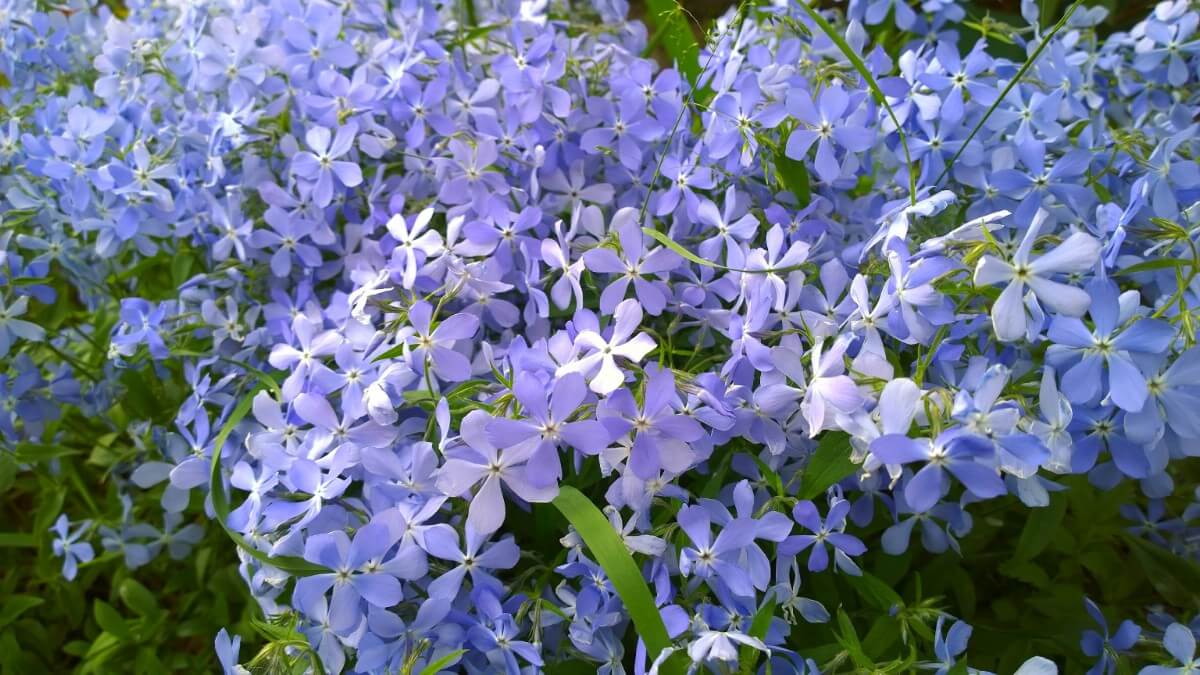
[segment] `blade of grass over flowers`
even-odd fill
[[[221,464],[220,460],[222,448],[234,429],[248,413],[258,392],[272,388],[265,382],[261,382],[245,395],[231,413],[214,440],[210,472],[210,493],[217,522],[235,544],[249,555],[263,563],[297,576],[305,576],[330,571],[305,559],[289,556],[270,556],[251,545],[241,534],[229,528],[227,521],[230,509],[221,474]]]
[[[466,649],[458,649],[446,654],[440,658],[430,663],[420,671],[420,675],[435,675],[443,670],[448,668],[452,663],[466,653]]]
[[[917,169],[911,159],[906,136],[898,119],[887,100],[886,96],[862,59],[835,28],[818,12],[801,0],[797,4],[832,42],[839,48],[862,78],[880,105],[884,108],[896,129],[909,172],[909,196],[911,203],[915,204],[917,199],[916,181]]]
[[[769,597],[753,617],[748,635],[761,640],[765,638],[768,631],[778,603],[774,597]],[[750,675],[755,672],[759,656],[756,649],[748,645],[743,645],[739,650],[739,661],[742,665],[740,671],[741,675]]]
[[[661,175],[661,170],[671,144],[677,133],[680,124],[687,110],[695,102],[697,87],[693,81],[693,86],[689,87],[687,96],[677,115],[666,140],[663,145],[664,149],[659,155],[652,178],[647,184],[646,195],[639,211],[638,223],[644,223],[651,196],[653,192],[653,187]],[[715,39],[714,44],[718,45],[734,26],[739,26],[744,18],[748,0],[742,0],[739,4],[734,18],[721,34]],[[708,70],[716,55],[715,48],[710,53],[703,66],[698,72],[697,81]]]
[[[571,486],[563,485],[553,503],[574,527],[598,564],[603,568],[624,604],[638,634],[645,643],[651,661],[671,645],[670,638],[651,594],[637,565],[606,517],[585,495]],[[682,674],[684,670],[673,656],[662,670],[673,675]]]
[[[1041,41],[1012,79],[1006,85],[995,100],[982,117],[975,125],[959,148],[947,163],[937,178],[933,182],[934,186],[940,184],[949,173],[956,161],[961,155],[997,108],[1010,92],[1023,78],[1040,56],[1042,52],[1055,36],[1066,24],[1077,8],[1082,4],[1083,0],[1075,0],[1051,30]]]
[[[689,251],[671,238],[666,234],[649,227],[641,228],[645,234],[690,262],[725,271],[749,274],[765,274],[769,273],[780,274],[786,274],[802,268],[802,265],[773,269],[753,269],[733,268],[722,265],[700,257]]]
[[[683,7],[675,0],[647,0],[647,18],[655,25],[656,31],[655,37],[675,62],[678,68],[687,78],[690,84],[695,87],[702,71],[699,62],[699,46]]]

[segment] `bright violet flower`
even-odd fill
[[[600,298],[600,311],[611,314],[627,293],[628,286],[632,282],[639,302],[650,315],[658,316],[666,306],[667,299],[666,286],[656,279],[647,279],[645,275],[660,275],[678,266],[681,261],[678,255],[662,246],[647,251],[644,242],[646,238],[639,226],[637,210],[630,208],[618,210],[612,221],[609,231],[617,234],[621,249],[621,255],[606,247],[599,247],[588,250],[582,257],[588,269],[594,272],[618,275],[603,291]]]
[[[637,476],[646,479],[656,477],[660,468],[678,474],[692,465],[696,455],[689,443],[700,439],[704,434],[703,427],[694,418],[676,413],[679,402],[674,373],[651,365],[646,370],[647,377],[643,404],[639,407],[628,389],[617,389],[604,403],[600,418],[609,428],[633,435],[629,466]]]
[[[1075,232],[1059,245],[1035,259],[1030,258],[1035,243],[1048,214],[1040,210],[1027,230],[1010,263],[988,254],[981,258],[975,269],[974,280],[975,285],[989,285],[1004,282],[1006,286],[992,307],[991,316],[996,336],[1003,341],[1015,341],[1027,336],[1031,327],[1025,304],[1025,291],[1027,286],[1039,301],[1055,312],[1072,317],[1082,316],[1091,302],[1091,297],[1084,290],[1052,280],[1053,275],[1081,272],[1093,266],[1099,258],[1101,245],[1093,236],[1082,232]]]
[[[437,488],[450,497],[462,496],[475,486],[480,486],[470,501],[467,522],[476,531],[485,535],[494,532],[504,523],[506,510],[501,487],[506,487],[519,497],[529,502],[549,502],[557,493],[557,484],[552,482],[537,488],[529,478],[529,469],[526,464],[537,447],[527,445],[502,451],[497,449],[488,436],[487,430],[493,419],[483,411],[472,411],[462,422],[462,440],[464,445],[454,449],[449,458],[438,471]]]
[[[584,356],[575,358],[558,367],[556,375],[560,377],[572,373],[580,373],[589,378],[589,385],[592,391],[605,396],[619,388],[626,377],[616,360],[618,356],[638,364],[656,346],[652,338],[645,333],[634,334],[641,322],[642,308],[635,300],[627,299],[618,304],[614,311],[610,337],[606,338],[592,329],[581,331],[574,341],[574,351],[589,350]]]
[[[737,595],[751,595],[754,591],[750,578],[746,571],[735,563],[739,552],[754,540],[755,528],[739,527],[735,522],[723,528],[714,540],[712,536],[711,519],[706,509],[698,506],[687,506],[679,511],[678,522],[694,545],[682,550],[679,564],[681,573],[685,575],[695,575],[706,580],[710,586],[724,585]]]
[[[432,365],[433,372],[440,378],[449,381],[462,381],[471,377],[471,364],[467,357],[452,348],[458,341],[470,339],[477,331],[479,326],[478,317],[465,313],[456,314],[441,321],[431,331],[433,306],[420,300],[409,309],[409,321],[414,331],[412,357],[413,363],[427,368]]]
[[[351,123],[338,128],[334,136],[329,129],[319,126],[311,127],[306,134],[306,141],[311,151],[298,152],[292,159],[292,170],[298,176],[312,181],[312,196],[316,206],[326,207],[333,199],[336,179],[337,183],[350,189],[362,183],[362,172],[357,163],[338,159],[350,152],[358,129],[355,124]]]
[[[795,555],[811,547],[807,568],[813,572],[820,572],[827,568],[829,563],[829,553],[826,545],[833,550],[835,565],[845,573],[853,575],[861,575],[861,570],[849,557],[862,555],[867,549],[860,539],[844,532],[847,517],[852,505],[848,500],[838,500],[830,508],[823,521],[813,501],[805,500],[796,504],[792,511],[794,520],[813,534],[791,535],[779,545],[779,552],[784,555]]]
[[[555,379],[549,389],[538,375],[527,371],[522,371],[514,377],[513,394],[520,404],[526,418],[520,419],[497,418],[488,425],[487,432],[490,439],[498,447],[521,453],[528,452],[527,474],[532,484],[538,487],[556,486],[561,475],[560,448],[574,449],[586,455],[595,455],[609,444],[609,432],[600,421],[587,419],[569,421],[589,395],[585,380],[579,374],[571,373]]]
[[[1084,403],[1092,401],[1105,391],[1114,404],[1129,412],[1141,411],[1146,403],[1149,391],[1145,375],[1132,357],[1163,353],[1176,338],[1176,330],[1169,323],[1155,319],[1136,319],[1124,326],[1127,319],[1115,283],[1104,279],[1095,279],[1088,286],[1091,302],[1089,313],[1094,325],[1090,331],[1079,319],[1071,317],[1054,317],[1048,336],[1054,343],[1047,352],[1047,360],[1063,370],[1061,389],[1073,403]],[[1107,391],[1102,384],[1102,375],[1107,372]]]

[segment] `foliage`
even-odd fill
[[[673,0],[648,1],[643,26],[624,1],[216,0],[194,3],[75,0],[0,5],[0,517],[0,671],[299,673],[908,673],[1173,673],[1195,668],[1200,625],[1199,346],[1200,124],[1200,8],[1169,0],[1134,22],[1098,5],[1022,2],[1016,14],[983,14],[954,0],[853,0],[839,7],[743,1],[696,34],[691,15]]]

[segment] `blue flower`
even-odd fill
[[[1163,645],[1167,652],[1181,665],[1177,666],[1149,666],[1139,671],[1139,675],[1186,675],[1200,670],[1200,661],[1197,657],[1196,650],[1196,637],[1188,627],[1179,623],[1175,623],[1167,627],[1163,639]]]
[[[857,576],[861,574],[861,570],[849,557],[862,555],[867,549],[861,540],[844,532],[847,517],[851,507],[850,501],[844,500],[835,500],[823,521],[813,502],[806,500],[799,502],[793,509],[793,519],[813,534],[791,535],[779,545],[779,553],[786,555],[794,555],[812,547],[808,562],[808,571],[819,572],[827,568],[829,556],[826,544],[833,550],[835,565],[845,573]]]
[[[1084,654],[1098,660],[1088,672],[1088,675],[1112,675],[1117,672],[1117,656],[1130,650],[1136,644],[1141,632],[1140,627],[1130,620],[1123,621],[1115,634],[1110,636],[1107,622],[1097,605],[1085,596],[1084,601],[1085,609],[1100,628],[1099,632],[1090,629],[1083,632],[1080,647]]]
[[[993,305],[991,313],[993,326],[997,338],[1003,341],[1014,341],[1026,337],[1031,330],[1037,332],[1038,326],[1031,326],[1025,305],[1025,291],[1028,286],[1036,299],[1057,313],[1070,317],[1082,316],[1091,302],[1089,294],[1078,288],[1052,280],[1055,275],[1082,272],[1095,265],[1100,252],[1100,244],[1093,236],[1082,232],[1074,232],[1063,242],[1035,259],[1031,259],[1032,251],[1048,214],[1040,210],[1028,228],[1010,262],[988,254],[982,257],[975,268],[974,281],[976,285],[1007,284]]]
[[[1127,411],[1136,412],[1144,407],[1149,393],[1145,375],[1133,359],[1133,355],[1154,354],[1164,352],[1175,338],[1175,328],[1162,320],[1134,318],[1127,326],[1121,327],[1128,319],[1128,312],[1123,309],[1115,282],[1103,279],[1096,279],[1089,283],[1088,292],[1091,297],[1089,313],[1095,326],[1089,330],[1080,319],[1069,317],[1054,317],[1047,336],[1053,343],[1047,353],[1047,360],[1063,370],[1062,390],[1072,402],[1083,403],[1094,401],[1105,391],[1114,404]],[[1102,384],[1102,377],[1107,370],[1107,391]]]
[[[63,558],[62,575],[69,581],[74,579],[78,572],[79,564],[90,562],[94,557],[94,551],[90,543],[80,540],[91,527],[91,521],[83,521],[79,523],[72,529],[70,523],[65,514],[61,514],[50,531],[57,535],[52,544],[54,555]]]

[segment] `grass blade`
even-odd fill
[[[797,265],[789,267],[774,269],[750,269],[732,268],[703,258],[691,252],[665,234],[649,227],[643,227],[642,232],[681,257],[693,263],[708,267],[725,271],[747,274],[770,274],[783,275],[801,269],[804,265]]]
[[[757,638],[761,640],[765,639],[778,604],[774,597],[769,597],[753,616],[750,628],[747,634],[751,637]],[[759,657],[756,649],[748,645],[744,645],[739,649],[740,675],[752,675],[755,671]]]
[[[694,88],[701,73],[699,58],[699,45],[684,10],[676,0],[648,0],[646,4],[648,10],[647,17],[654,25],[658,41],[675,62],[679,70]]]
[[[911,159],[906,137],[899,121],[887,100],[886,96],[862,59],[829,22],[814,9],[802,0],[797,4],[833,43],[839,48],[866,83],[876,100],[886,111],[898,133],[906,164],[909,169],[909,179],[910,201],[915,204],[917,199],[916,182],[917,170]]]
[[[624,604],[638,634],[645,643],[650,660],[671,646],[671,641],[653,598],[637,565],[605,516],[586,496],[571,486],[563,485],[553,504],[574,527],[599,565],[603,568]],[[680,675],[685,671],[673,656],[662,670],[672,675]]]
[[[443,670],[448,668],[451,664],[467,652],[465,649],[459,649],[449,653],[430,663],[426,667],[421,670],[420,675],[435,675]]]
[[[241,534],[230,529],[227,523],[230,508],[221,474],[221,450],[234,429],[251,409],[255,395],[259,392],[273,388],[265,382],[261,382],[255,388],[246,394],[230,414],[214,441],[210,472],[210,493],[217,522],[230,538],[247,554],[263,563],[297,576],[306,576],[329,571],[321,566],[309,562],[301,558],[289,556],[271,556],[261,551],[246,541]]]
[[[949,173],[953,165],[1000,104],[1020,81],[1040,56],[1042,52],[1055,36],[1065,25],[1077,8],[1082,4],[1082,0],[1075,0],[1049,33],[1038,45],[1022,66],[1001,92],[997,98],[970,132],[960,147],[946,164],[942,171],[933,183],[935,185],[940,184]]]

